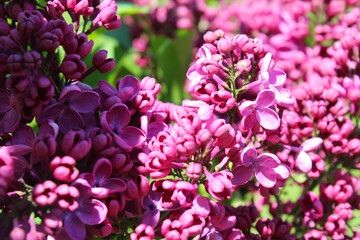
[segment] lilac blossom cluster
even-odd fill
[[[233,183],[252,185],[250,178],[254,174],[261,187],[249,190],[258,193],[259,188],[262,197],[254,203],[260,212],[267,204],[273,217],[289,216],[294,218],[292,222],[298,235],[308,239],[358,239],[360,234],[348,224],[358,216],[359,202],[359,156],[360,152],[359,117],[360,86],[359,69],[359,26],[360,2],[356,0],[303,1],[299,0],[259,1],[243,1],[218,1],[215,7],[206,5],[203,1],[170,1],[169,5],[150,11],[150,21],[138,23],[129,17],[129,23],[133,30],[150,27],[158,34],[164,34],[164,29],[171,33],[182,28],[180,18],[175,13],[188,11],[186,25],[196,30],[195,45],[195,59],[188,72],[187,86],[191,95],[196,101],[182,104],[187,108],[196,106],[198,113],[207,115],[211,112],[233,127],[235,139],[237,131],[241,132],[240,144],[236,153],[233,146],[230,151],[223,145],[226,158],[220,156],[216,171],[225,166],[233,170]],[[267,183],[262,179],[261,162],[265,158],[263,149],[275,154],[279,161],[273,160],[266,163],[282,166],[273,168],[276,173],[283,176]],[[302,187],[297,201],[282,202],[270,196],[279,193],[279,187],[286,183]],[[139,62],[146,66],[150,59],[147,54],[149,36],[138,30],[141,35],[134,35],[133,47],[142,53]],[[302,172],[306,173],[305,181],[294,177],[287,180],[288,172],[292,175]],[[265,231],[272,232],[273,223],[265,225],[266,219],[259,226],[264,226]],[[238,152],[242,162],[235,162],[230,157]],[[169,22],[158,19],[172,19],[172,26],[165,25]],[[195,165],[189,173],[194,176]],[[142,5],[145,1],[132,1]],[[249,38],[244,35],[235,35],[239,32],[253,38]],[[269,234],[261,238],[275,237]],[[253,142],[254,148],[248,147]],[[226,140],[232,141],[227,135]]]
[[[99,3],[83,1],[51,2],[42,7],[30,2],[1,2],[2,16],[1,27],[6,30],[0,39],[2,59],[6,60],[1,70],[2,86],[1,144],[0,151],[1,236],[6,239],[79,239],[114,236],[136,239],[152,239],[163,236],[167,239],[186,239],[194,237],[206,239],[257,239],[270,235],[280,239],[294,238],[290,224],[280,218],[258,220],[259,211],[252,205],[234,207],[221,202],[231,199],[233,193],[244,187],[255,175],[257,188],[265,195],[272,189],[284,186],[290,170],[275,154],[264,152],[264,141],[278,142],[283,133],[279,112],[293,103],[287,99],[287,90],[282,87],[286,78],[285,73],[278,69],[274,69],[270,54],[265,54],[262,42],[242,35],[230,38],[221,31],[207,32],[205,45],[199,50],[197,62],[189,69],[188,75],[192,82],[189,90],[198,100],[185,100],[181,106],[156,100],[161,88],[151,76],[140,80],[130,75],[117,81],[116,88],[101,79],[95,89],[81,82],[95,71],[103,73],[111,70],[115,64],[115,59],[107,59],[107,52],[101,49],[93,56],[92,65],[89,69],[82,60],[92,51],[93,41],[88,41],[87,34],[102,25],[109,29],[120,27],[119,18],[112,15],[116,9],[114,1],[104,1]],[[60,16],[66,11],[72,17],[73,25]],[[259,234],[249,232],[256,224]],[[263,224],[271,224],[271,231],[265,230]],[[81,25],[79,19],[92,22]],[[128,227],[134,230],[130,235]],[[64,56],[59,57],[63,48]]]

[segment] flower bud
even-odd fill
[[[186,171],[186,173],[189,178],[195,181],[199,180],[202,175],[202,165],[199,163],[191,163],[187,166]]]
[[[79,170],[74,168],[76,164],[76,163],[75,159],[69,156],[64,156],[66,157],[61,158],[57,156],[51,161],[50,165],[50,169],[53,173],[54,178],[60,181],[71,182],[75,180],[78,176],[79,174]]]

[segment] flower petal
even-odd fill
[[[4,89],[0,89],[0,113],[6,112],[10,110],[11,109],[10,104],[11,93],[7,91]]]
[[[255,102],[253,101],[244,101],[239,107],[239,112],[242,116],[246,116],[252,113],[253,113]]]
[[[31,146],[32,141],[36,136],[35,132],[34,131],[30,126],[25,125],[20,127],[13,133],[12,138],[12,143],[15,145],[26,145]]]
[[[243,164],[247,167],[251,166],[256,161],[257,157],[257,152],[255,148],[253,147],[247,147],[243,149],[241,153],[241,158],[243,162]]]
[[[73,110],[69,108],[68,108],[61,112],[58,123],[60,128],[61,132],[65,133],[73,129],[81,129],[84,125],[83,119],[82,118],[80,114]]]
[[[156,208],[152,210],[148,209],[142,214],[142,216],[141,223],[152,227],[155,228],[158,224],[160,217],[160,211]]]
[[[303,172],[307,173],[308,172],[312,169],[312,161],[309,155],[304,151],[300,151],[297,156],[296,159],[296,164],[299,169]]]
[[[82,202],[79,207],[75,212],[78,217],[84,224],[89,225],[94,225],[102,223],[106,218],[108,211],[108,210],[105,204],[100,201],[96,199],[90,199],[92,200]]]
[[[243,185],[247,183],[251,178],[253,174],[253,168],[251,167],[240,166],[233,170],[233,175],[232,184],[235,185]]]
[[[255,176],[261,185],[267,188],[271,188],[275,186],[277,177],[277,175],[273,168],[269,168],[260,166],[255,168]]]
[[[117,83],[117,90],[118,88],[117,96],[120,97],[123,102],[130,101],[137,95],[140,89],[140,83],[138,79],[130,75],[127,75],[119,81]]]
[[[109,124],[111,129],[115,129],[119,130],[123,128],[129,123],[130,119],[130,114],[128,109],[126,105],[122,104],[116,104],[118,105],[114,105],[109,111],[107,115],[107,121]]]
[[[256,109],[261,109],[269,106],[272,105],[275,99],[275,93],[271,90],[262,90],[258,95],[256,101]]]
[[[119,131],[119,136],[129,144],[129,145],[133,147],[137,147],[144,143],[146,140],[146,135],[143,131],[138,128],[131,126],[129,126],[124,128]]]
[[[274,168],[274,170],[278,175],[279,176],[284,180],[288,178],[289,178],[290,174],[290,169],[287,165],[283,164],[280,164],[278,167]]]
[[[307,152],[311,152],[316,150],[323,142],[323,139],[322,139],[318,137],[313,137],[315,138],[308,139],[304,141],[301,145],[303,151]]]
[[[0,123],[0,128],[1,128],[3,132],[8,133],[15,131],[18,126],[19,126],[21,118],[21,115],[14,109],[9,110],[11,111],[6,112],[5,116],[3,118]]]
[[[92,188],[91,189],[91,196],[95,198],[102,199],[107,198],[110,192],[110,190],[104,187],[94,187]]]
[[[62,92],[61,93],[58,101],[62,103],[66,101],[66,100],[70,102],[75,99],[79,97],[81,94],[81,89],[76,85],[72,84],[63,88]]]
[[[116,92],[115,88],[106,81],[102,80],[101,79],[98,83],[99,89],[105,94],[109,96],[111,96],[115,95],[117,91]]]
[[[274,69],[268,72],[269,76],[269,84],[274,86],[276,87],[281,86],[285,83],[286,79],[286,73],[283,71],[279,69]]]
[[[85,226],[83,223],[75,214],[71,213],[67,215],[64,221],[64,227],[67,233],[72,239],[77,240],[84,240],[86,236],[86,231]]]
[[[242,118],[241,122],[241,126],[244,130],[248,130],[252,128],[257,123],[256,114],[252,114],[248,115]]]
[[[271,53],[267,53],[263,59],[263,62],[261,67],[261,71],[263,72],[267,72],[269,69],[272,55]]]
[[[260,125],[264,128],[270,130],[276,130],[280,125],[280,120],[278,115],[274,110],[267,108],[261,108],[263,109],[258,109],[256,112],[256,117]]]
[[[281,163],[279,159],[276,155],[268,153],[264,153],[257,157],[256,162],[257,165],[260,165],[266,167],[274,168],[278,167],[280,163]]]
[[[83,113],[87,113],[92,111],[95,109],[99,102],[100,97],[99,96],[96,92],[90,91],[83,91],[80,96],[75,99],[71,102],[70,103],[71,108],[78,112]]]
[[[96,183],[101,186],[104,181],[109,177],[112,171],[112,166],[111,162],[108,159],[104,158],[100,158],[96,163],[93,169],[93,173],[95,180]]]
[[[126,190],[127,186],[123,180],[115,178],[110,178],[112,179],[108,179],[103,182],[102,187],[104,187],[108,189],[110,189],[110,193],[119,192],[124,192]]]

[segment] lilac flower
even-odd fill
[[[4,89],[0,89],[0,134],[5,133],[9,133],[15,131],[17,127],[18,127],[20,123],[21,115],[14,109],[10,106],[10,104],[11,94],[7,91]]]
[[[50,166],[50,171],[52,171],[54,178],[60,181],[68,182],[72,182],[73,181],[77,178],[79,174],[79,170],[74,168],[76,164],[76,163],[75,159],[69,156],[63,156],[65,157],[61,158],[58,156],[51,161]]]
[[[271,188],[275,186],[277,178],[277,172],[274,170],[280,165],[280,161],[276,155],[268,153],[265,153],[258,156],[255,148],[251,147],[246,147],[241,154],[241,158],[244,164],[240,166],[233,170],[234,177],[232,181],[233,185],[241,185],[245,184],[249,181],[254,173],[256,178],[260,183],[261,185],[267,188]]]
[[[213,197],[217,200],[221,201],[222,200],[228,200],[230,199],[232,194],[231,192],[233,175],[230,171],[226,170],[221,171],[210,174],[210,172],[206,170],[204,172],[206,176],[207,180],[204,184],[205,184],[206,191]]]
[[[105,158],[100,158],[96,163],[93,169],[92,173],[84,173],[80,175],[80,178],[87,180],[91,187],[91,193],[93,197],[102,198],[106,198],[109,193],[122,192],[126,191],[126,185],[124,181],[118,178],[109,178],[112,172],[112,165],[109,160]]]
[[[75,85],[70,85],[62,89],[58,102],[45,108],[41,114],[40,121],[48,119],[54,119],[59,116],[58,122],[61,132],[65,133],[70,130],[76,128],[84,128],[84,120],[80,113],[89,113],[95,109],[99,102],[99,95],[93,91],[87,90],[81,90],[79,86]]]
[[[307,153],[308,152],[315,151],[323,142],[322,138],[317,137],[306,140],[302,143],[300,147],[296,147],[292,146],[284,145],[284,147],[293,151],[297,152],[296,159],[296,166],[302,171],[306,173],[309,172],[312,168],[312,161],[310,157]]]
[[[85,239],[86,235],[86,230],[85,225],[96,225],[102,223],[106,218],[108,210],[105,204],[96,199],[89,199],[91,195],[91,187],[87,181],[83,179],[78,179],[71,185],[78,189],[81,194],[76,200],[78,203],[78,208],[72,212],[66,212],[64,220],[64,227],[69,236],[77,240]]]
[[[261,69],[260,80],[264,88],[272,90],[275,94],[275,100],[277,104],[285,107],[289,107],[293,106],[294,102],[293,101],[290,97],[290,92],[289,90],[282,87],[286,80],[286,73],[280,69],[270,69],[271,57],[271,53],[267,53],[263,59],[263,63],[261,67]]]
[[[135,232],[131,233],[130,235],[130,239],[133,240],[150,240],[155,238],[155,233],[153,227],[150,226],[145,224],[140,224],[135,228]]]
[[[43,164],[42,165],[43,169],[47,169],[49,157],[55,154],[57,145],[56,138],[58,134],[59,128],[57,124],[52,120],[46,120],[41,124],[37,137],[34,131],[30,126],[22,126],[13,133],[12,140],[13,145],[20,145],[27,146],[28,150],[27,153],[31,152],[30,159],[30,165],[33,166],[39,163]]]
[[[265,129],[273,130],[277,129],[280,125],[280,121],[279,117],[275,111],[269,108],[274,102],[275,98],[275,93],[270,90],[262,90],[258,95],[255,101],[244,101],[239,107],[239,113],[243,116],[242,123],[243,127],[247,130],[252,128],[255,125],[256,121]]]
[[[101,113],[100,119],[100,123],[103,128],[112,135],[114,139],[116,144],[121,148],[128,152],[130,152],[134,147],[138,147],[146,141],[146,137],[145,133],[141,130],[133,126],[127,126],[130,121],[130,114],[128,109],[126,105],[119,103],[111,107],[109,111],[105,111]]]

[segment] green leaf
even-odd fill
[[[308,178],[308,176],[304,173],[299,173],[297,174],[292,174],[291,177],[293,179],[298,183],[304,183]]]
[[[360,210],[358,209],[354,209],[353,212],[353,218],[351,219],[347,222],[350,227],[351,225],[352,230],[355,231],[360,231]]]
[[[303,189],[302,187],[298,185],[293,183],[289,183],[289,181],[288,181],[285,187],[279,192],[280,200],[284,202],[284,203],[289,201],[293,202],[297,202],[302,193]]]
[[[118,7],[117,12],[118,15],[123,16],[128,15],[143,14],[147,14],[149,11],[149,7],[147,6],[141,6],[127,2],[117,2]]]

